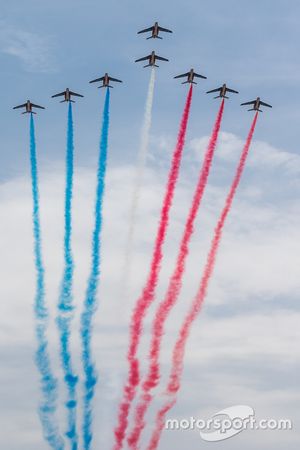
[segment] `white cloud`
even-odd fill
[[[250,153],[248,164],[254,168],[259,168],[263,170],[270,170],[279,169],[291,172],[298,175],[300,171],[300,157],[296,154],[275,148],[266,142],[254,140]],[[233,161],[241,150],[245,142],[240,137],[228,132],[221,132],[219,138],[219,151],[217,151],[217,157],[226,161]],[[201,138],[191,140],[190,147],[198,154],[202,154],[210,138],[206,136]]]
[[[243,180],[226,226],[214,276],[210,286],[204,310],[194,327],[187,350],[182,393],[173,414],[192,414],[199,410],[207,414],[235,402],[253,401],[262,413],[267,411],[278,417],[282,403],[286,412],[299,421],[296,403],[298,398],[289,373],[296,373],[299,311],[296,300],[299,291],[300,237],[298,195],[287,182],[283,187],[290,201],[277,198],[272,203],[261,185],[262,175],[257,173],[255,186]],[[32,250],[30,181],[22,177],[0,185],[0,235],[5,238],[0,241],[1,298],[0,307],[0,329],[2,368],[0,375],[0,389],[5,397],[4,406],[1,410],[0,419],[5,431],[1,436],[1,447],[19,448],[35,450],[43,448],[35,408],[38,397],[37,376],[31,356],[34,350],[32,306],[34,291],[34,272]],[[109,167],[105,201],[102,258],[103,262],[99,309],[95,319],[94,350],[100,377],[95,405],[95,444],[110,445],[117,401],[126,366],[124,358],[127,343],[128,321],[131,307],[145,280],[165,182],[166,167],[148,169],[142,194],[137,230],[131,294],[128,300],[121,294],[119,284],[126,233],[127,216],[131,190],[132,167]],[[226,176],[216,185],[212,179],[196,224],[182,295],[168,322],[163,350],[164,372],[166,376],[171,347],[181,320],[196,291],[215,222],[228,188]],[[47,281],[47,299],[54,319],[62,265],[63,197],[64,183],[61,167],[41,174],[41,210],[43,241]],[[75,298],[77,307],[73,341],[77,370],[80,371],[78,333],[78,323],[89,269],[95,171],[78,168],[75,173],[74,213]],[[184,222],[194,187],[194,177],[190,177],[189,162],[185,160],[172,211],[158,298],[163,294],[172,268]],[[240,138],[226,134],[222,137],[219,154],[229,155],[225,160],[219,157],[214,168],[216,172],[225,165],[233,173]],[[268,146],[271,161],[276,168],[280,159],[284,179],[291,180],[298,177],[286,162],[294,156]],[[178,450],[186,438],[195,444],[198,438],[167,434],[163,442]],[[54,321],[50,323],[51,353],[58,375],[57,339]],[[266,170],[262,180],[271,188],[278,182],[272,170]],[[11,417],[19,430],[12,438],[8,434]],[[281,441],[271,438],[273,449],[280,449]],[[243,443],[245,450],[252,448],[249,441]],[[231,448],[236,443],[224,444],[223,449]],[[197,157],[192,166],[200,164]],[[143,340],[143,354],[147,347]],[[255,142],[253,149],[259,148]],[[153,312],[152,308],[147,325]]]
[[[4,21],[0,21],[0,51],[8,55],[18,58],[22,63],[25,70],[29,72],[52,72],[57,70],[57,61],[55,60],[53,48],[53,39],[48,36],[44,36],[24,30],[18,29],[7,25]]]

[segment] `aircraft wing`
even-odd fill
[[[45,109],[45,108],[39,105],[31,103],[31,106],[37,108],[41,109]]]
[[[206,79],[208,78],[204,76],[196,73],[194,73],[194,76],[200,78]]]
[[[51,97],[53,98],[65,95],[65,92],[61,92],[61,93],[56,94]]]
[[[163,32],[174,33],[170,30],[159,26],[158,29]]]
[[[151,56],[152,55],[148,55],[148,56],[140,58],[134,61],[137,62],[144,61],[148,60]]]
[[[13,107],[13,109],[17,109],[21,108],[26,107],[27,104],[26,103],[24,104]]]
[[[234,93],[238,94],[239,92],[232,89],[226,87],[226,91],[233,93]]]
[[[181,78],[185,77],[189,75],[189,72],[179,75],[175,76],[174,79]]]
[[[217,88],[206,92],[207,93],[213,93],[218,92],[223,88],[219,87],[221,88]]]
[[[137,33],[138,34],[149,32],[153,30],[155,28],[153,26],[142,30]]]
[[[90,81],[89,83],[100,82],[98,81],[103,81],[105,77],[103,75],[103,77],[95,79]]]
[[[272,106],[264,102],[260,101],[260,104],[264,106],[272,108]]]
[[[122,80],[117,79],[112,77],[109,77],[109,81],[110,80],[114,82],[117,82],[122,83]]]
[[[241,104],[241,106],[255,104],[256,102],[256,100],[247,102]]]
[[[155,58],[162,61],[170,61],[167,59],[156,55]]]
[[[70,95],[71,95],[79,97],[85,97],[83,95],[75,93],[76,92],[70,91],[69,90]]]

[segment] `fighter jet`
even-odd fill
[[[114,87],[109,84],[110,81],[115,82],[122,83],[122,80],[117,79],[109,76],[108,73],[105,73],[105,75],[99,78],[95,79],[89,82],[91,83],[102,82],[102,85],[98,87],[101,88],[105,88],[103,87],[112,88]]]
[[[271,108],[272,108],[272,106],[260,100],[260,97],[257,97],[257,99],[252,101],[246,102],[241,104],[241,106],[248,105],[253,105],[253,108],[252,108],[247,111],[256,111],[263,112],[261,111],[263,110],[259,109],[261,105],[264,106]]]
[[[188,83],[197,84],[194,80],[195,77],[205,79],[207,79],[208,78],[204,76],[196,73],[193,68],[188,72],[174,77],[174,79],[187,77],[187,81],[181,83],[184,84]]]
[[[137,34],[148,33],[146,32],[151,32],[151,36],[146,39],[154,39],[156,38],[161,39],[163,38],[159,36],[159,32],[161,32],[174,33],[170,30],[159,26],[158,22],[154,22],[156,23],[152,26],[148,28],[142,30],[137,33]]]
[[[30,100],[27,100],[27,102],[21,105],[19,105],[13,108],[14,109],[24,108],[26,109],[22,114],[28,113],[35,114],[37,113],[32,110],[32,108],[46,109],[45,108],[39,105],[31,103]]]
[[[213,98],[224,98],[228,99],[230,97],[226,96],[226,94],[227,92],[234,93],[238,94],[238,91],[236,91],[227,87],[226,84],[224,84],[220,87],[206,92],[207,94],[210,93],[219,92],[219,95]]]
[[[53,95],[52,98],[58,97],[60,96],[64,96],[64,100],[60,101],[60,103],[67,102],[73,102],[75,101],[71,99],[71,96],[83,97],[83,95],[79,94],[76,93],[69,90],[69,88],[65,88],[67,89],[63,92]]]
[[[155,64],[156,60],[166,61],[170,61],[168,59],[161,57],[155,54],[155,51],[151,51],[153,52],[149,55],[145,57],[138,59],[134,61],[137,62],[149,60],[149,62],[148,64],[144,66],[145,67],[143,68],[152,66],[156,67],[160,67],[159,66]]]

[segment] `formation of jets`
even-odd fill
[[[148,39],[162,39],[159,33],[173,33],[173,31],[169,29],[160,26],[158,22],[155,22],[153,26],[138,31],[138,34],[150,33],[152,34],[146,38]],[[207,77],[198,73],[192,68],[188,72],[175,76],[174,79],[185,78],[187,79],[181,83],[183,84],[198,84],[194,79],[196,78],[207,79]],[[144,67],[160,67],[155,63],[158,61],[163,61],[168,62],[169,60],[156,54],[153,50],[149,55],[140,58],[134,61],[136,62],[149,61]],[[112,88],[111,82],[122,83],[122,80],[111,77],[107,72],[102,76],[90,81],[90,83],[103,83],[97,88]],[[225,82],[223,85],[217,88],[207,91],[206,94],[215,93],[219,93],[215,98],[223,98],[228,99],[227,93],[231,93],[238,94],[238,91],[228,88]],[[243,103],[240,106],[249,105],[253,106],[247,111],[256,111],[263,112],[260,108],[262,106],[273,108],[270,104],[263,102],[258,96],[255,100]],[[60,93],[53,95],[52,98],[60,97],[62,96],[65,98],[59,103],[70,102],[75,102],[72,98],[73,96],[78,97],[83,97],[83,95],[74,92],[67,88],[66,90]],[[12,109],[26,108],[22,114],[30,113],[31,114],[36,114],[32,108],[45,109],[44,107],[33,103],[28,99],[26,103],[16,106]]]

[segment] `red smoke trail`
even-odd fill
[[[144,419],[153,397],[149,392],[158,385],[160,378],[160,368],[159,361],[161,346],[161,342],[164,332],[164,325],[172,308],[175,304],[181,291],[186,259],[188,255],[190,242],[194,229],[194,224],[207,182],[216,146],[224,110],[224,98],[220,106],[209,143],[204,157],[204,161],[200,173],[189,214],[186,222],[174,271],[169,283],[168,289],[164,299],[158,307],[155,316],[152,327],[152,333],[149,358],[150,360],[148,372],[142,385],[142,391],[141,398],[135,410],[134,427],[128,438],[128,443],[130,448],[136,449],[143,429],[146,425]]]
[[[225,203],[224,208],[219,218],[214,234],[200,286],[196,296],[186,317],[180,330],[178,338],[173,350],[172,366],[166,391],[166,395],[171,397],[159,411],[156,417],[155,428],[148,446],[146,450],[156,450],[164,427],[166,415],[176,402],[176,395],[180,387],[183,368],[183,363],[186,343],[189,336],[192,325],[197,316],[200,311],[207,292],[207,287],[213,271],[220,242],[225,222],[232,205],[233,200],[243,172],[258,117],[258,113],[256,113],[253,120],[236,172],[235,176]]]
[[[188,93],[177,140],[177,144],[174,151],[161,213],[159,225],[155,242],[153,254],[148,278],[141,295],[137,301],[131,318],[130,331],[130,339],[127,357],[129,365],[128,379],[123,391],[123,398],[119,406],[118,420],[118,424],[114,431],[115,439],[114,450],[121,450],[128,424],[128,416],[131,404],[135,396],[137,387],[140,381],[139,368],[139,362],[137,356],[137,352],[143,328],[143,320],[149,307],[154,299],[162,258],[162,249],[165,238],[169,220],[169,214],[173,199],[181,162],[187,127],[192,98],[193,89],[191,85]]]

